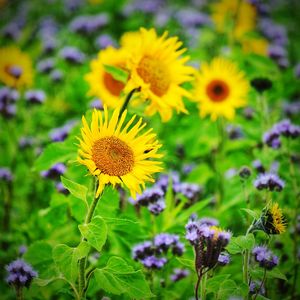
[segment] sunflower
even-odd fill
[[[150,159],[163,157],[156,152],[161,146],[156,139],[156,136],[151,129],[142,134],[138,134],[146,125],[140,118],[130,130],[129,128],[133,123],[136,117],[135,114],[122,130],[122,128],[127,114],[126,110],[120,115],[119,107],[115,109],[109,121],[107,106],[104,106],[104,115],[101,111],[93,110],[91,126],[88,125],[86,119],[82,117],[83,127],[81,130],[81,135],[78,162],[88,167],[91,174],[98,177],[99,181],[97,192],[97,196],[101,193],[105,185],[110,183],[114,186],[117,184],[125,185],[130,191],[132,197],[135,198],[136,193],[142,194],[141,187],[145,188],[145,182],[149,181],[153,182],[152,174],[161,171],[160,162]]]
[[[233,28],[233,33],[234,37],[238,39],[245,35],[245,33],[249,32],[254,30],[256,26],[256,17],[257,15],[255,7],[249,3],[245,0],[222,0],[212,6],[212,18],[216,26],[216,29],[220,32],[224,32],[226,27],[228,27],[228,24],[232,24]]]
[[[249,88],[249,82],[244,78],[244,74],[236,68],[236,65],[228,60],[221,58],[215,58],[210,64],[204,63],[201,66],[200,72],[196,77],[194,94],[195,92],[195,100],[199,102],[200,117],[203,117],[210,113],[211,119],[215,121],[219,116],[223,116],[229,119],[233,119],[235,112],[235,108],[241,107],[246,104],[246,98]]]
[[[91,72],[86,75],[85,79],[90,85],[89,95],[98,97],[105,104],[109,107],[115,108],[123,104],[122,98],[120,96],[125,86],[125,84],[121,81],[116,80],[114,77],[105,70],[105,65],[114,66],[123,69],[125,69],[128,53],[125,49],[116,49],[112,47],[109,47],[99,52],[97,59],[93,60],[90,65],[91,67]]]
[[[286,231],[286,224],[285,219],[282,213],[282,211],[279,207],[278,203],[274,203],[267,209],[266,213],[266,217],[265,228],[267,233],[270,234],[280,234]]]
[[[179,112],[187,112],[181,97],[186,96],[190,96],[188,92],[179,85],[192,79],[193,68],[184,64],[188,61],[188,57],[180,57],[187,49],[178,50],[182,44],[177,37],[167,38],[168,33],[166,31],[160,38],[154,29],[147,30],[141,27],[140,32],[140,38],[135,46],[131,50],[131,54],[127,66],[130,71],[130,76],[125,89],[126,93],[130,92],[133,88],[141,87],[141,96],[142,100],[151,100],[145,111],[146,115],[152,115],[159,111],[163,121],[168,121],[172,116],[172,110],[175,109]]]
[[[19,88],[25,86],[31,86],[33,77],[32,64],[30,57],[25,53],[21,52],[17,47],[11,46],[10,47],[0,48],[0,81],[7,85],[7,86],[15,88]]]

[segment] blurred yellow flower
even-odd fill
[[[81,135],[78,162],[88,167],[91,174],[98,177],[99,181],[97,196],[101,193],[105,185],[110,184],[114,186],[117,184],[125,185],[129,190],[134,199],[137,193],[141,194],[146,182],[148,181],[153,182],[152,174],[161,171],[160,162],[152,160],[163,157],[156,152],[161,146],[156,138],[156,134],[152,133],[152,128],[141,134],[139,133],[146,125],[141,118],[129,129],[137,116],[133,116],[128,123],[124,124],[127,113],[125,110],[121,116],[119,108],[115,109],[110,119],[108,116],[108,111],[106,106],[104,106],[104,112],[94,110],[92,117],[91,125],[89,126],[85,118],[82,118],[83,126],[81,130]],[[122,130],[123,124],[126,125]]]
[[[157,112],[159,112],[163,121],[168,121],[172,116],[173,108],[178,112],[183,112],[187,113],[182,98],[191,95],[180,85],[192,79],[193,68],[185,65],[189,58],[187,57],[180,57],[187,49],[178,49],[183,45],[176,37],[168,38],[166,31],[160,38],[154,29],[147,30],[143,28],[140,31],[140,37],[137,39],[136,44],[132,43],[133,40],[129,41],[123,38],[123,43],[124,47],[131,44],[131,54],[127,66],[130,72],[130,76],[125,89],[128,94],[133,88],[141,87],[141,99],[150,101],[145,110],[146,115],[152,115]]]
[[[114,77],[105,70],[105,65],[109,65],[123,69],[125,68],[128,56],[128,52],[124,49],[116,49],[112,47],[109,47],[101,51],[100,51],[97,58],[91,62],[90,66],[92,71],[85,76],[86,81],[89,83],[90,89],[88,93],[91,96],[95,96],[99,98],[103,103],[110,107],[114,108],[123,104],[122,100],[120,96],[125,86],[125,84],[121,81],[116,80]]]
[[[0,48],[0,81],[6,85],[15,88],[28,87],[32,85],[33,76],[32,63],[30,58],[27,54],[20,51],[20,49],[14,46],[8,46],[10,47]]]
[[[200,68],[200,73],[196,75],[194,95],[196,100],[199,104],[200,117],[203,117],[209,114],[214,122],[219,116],[223,116],[229,119],[233,119],[235,114],[235,109],[246,105],[247,94],[249,89],[249,83],[245,78],[243,72],[240,71],[235,64],[228,60],[221,58],[216,58],[209,64],[203,63]]]
[[[241,40],[241,42],[242,48],[245,53],[252,53],[264,56],[267,56],[268,52],[268,48],[269,44],[267,40],[263,38],[245,38]]]
[[[267,218],[265,226],[268,233],[273,234],[279,234],[284,233],[286,229],[286,225],[284,217],[282,213],[282,211],[279,207],[278,203],[273,203],[267,211],[266,216]]]
[[[220,32],[225,32],[226,28],[228,28],[229,24],[233,26],[233,35],[236,39],[240,39],[246,33],[254,30],[256,26],[256,17],[257,15],[255,7],[245,0],[222,0],[212,5],[212,18],[216,26],[216,29]]]

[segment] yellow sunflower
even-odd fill
[[[263,38],[244,38],[246,39],[242,39],[241,42],[242,48],[245,53],[252,53],[264,56],[267,56],[268,52],[268,48],[269,44],[267,40]]]
[[[232,24],[234,26],[233,30],[233,34],[235,38],[239,39],[246,33],[254,30],[256,26],[256,17],[257,15],[255,7],[245,0],[223,0],[218,2],[212,6],[212,18],[216,26],[216,29],[220,32],[224,32],[225,28],[228,27],[228,24]]]
[[[32,63],[30,58],[27,54],[22,52],[17,47],[11,46],[10,47],[0,48],[0,81],[9,87],[18,88],[26,86],[27,87],[32,85],[33,73],[32,67]]]
[[[190,95],[187,91],[181,87],[181,84],[192,79],[193,68],[184,64],[188,61],[188,57],[180,57],[187,49],[178,50],[182,44],[177,37],[168,38],[166,31],[160,38],[154,29],[147,30],[143,28],[140,31],[140,39],[131,50],[131,54],[127,66],[130,72],[130,76],[125,89],[128,94],[133,88],[141,87],[141,99],[150,101],[146,108],[145,113],[150,116],[159,111],[163,121],[168,121],[172,116],[173,108],[179,112],[183,112],[187,113],[182,98]]]
[[[99,52],[97,59],[93,60],[90,65],[92,71],[85,76],[85,80],[90,84],[89,96],[95,96],[102,100],[103,103],[110,107],[117,108],[115,107],[121,106],[123,102],[120,96],[125,86],[123,82],[117,80],[110,74],[105,70],[105,65],[109,65],[117,67],[125,70],[126,63],[128,56],[128,52],[124,49],[116,49],[112,47],[109,47]]]
[[[237,68],[235,64],[228,60],[221,58],[215,58],[210,64],[204,63],[201,65],[200,72],[196,77],[195,84],[195,99],[199,104],[200,116],[203,117],[209,114],[214,122],[219,116],[223,116],[228,119],[232,120],[235,114],[235,109],[246,105],[247,94],[249,89],[249,83],[245,78],[243,73]]]
[[[286,231],[286,224],[285,219],[282,213],[282,211],[279,207],[278,203],[273,203],[268,209],[266,213],[266,222],[265,227],[267,231],[267,233],[272,234],[280,234]]]
[[[153,182],[152,174],[161,171],[160,162],[152,160],[163,156],[157,152],[161,146],[156,139],[156,135],[150,129],[142,134],[139,133],[146,125],[141,118],[129,129],[136,117],[134,115],[122,130],[127,113],[125,110],[121,116],[119,108],[115,109],[109,121],[107,106],[104,106],[104,113],[96,110],[93,112],[91,126],[88,125],[86,119],[82,117],[83,126],[81,133],[80,146],[78,159],[79,163],[87,166],[91,174],[98,177],[99,181],[99,185],[97,191],[97,196],[101,193],[105,185],[110,183],[114,186],[117,184],[125,185],[130,191],[132,197],[135,198],[136,193],[142,194],[141,186],[143,189],[147,181]]]

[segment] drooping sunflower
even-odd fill
[[[168,34],[166,31],[160,38],[154,29],[147,30],[141,27],[140,32],[140,37],[135,47],[131,50],[131,54],[127,66],[130,72],[130,76],[125,89],[128,94],[133,88],[141,87],[141,91],[140,95],[142,99],[150,101],[145,110],[146,115],[152,115],[157,112],[159,112],[163,121],[168,121],[172,116],[173,108],[178,112],[187,112],[182,99],[185,96],[189,97],[189,93],[180,85],[190,80],[195,69],[185,65],[189,58],[180,56],[187,50],[185,49],[179,50],[182,44],[177,37],[167,38]]]
[[[282,213],[282,211],[279,207],[278,203],[273,203],[266,211],[266,215],[265,228],[267,233],[270,234],[280,234],[286,231],[286,224],[285,219]]]
[[[134,199],[137,193],[141,194],[142,190],[145,186],[145,182],[153,182],[152,174],[161,171],[161,161],[153,160],[163,156],[157,152],[161,146],[156,138],[156,134],[152,133],[152,128],[140,135],[140,131],[146,126],[141,117],[130,130],[129,128],[134,122],[136,116],[133,116],[128,123],[124,123],[127,114],[126,110],[120,115],[119,107],[115,109],[110,119],[109,119],[107,107],[104,105],[104,112],[95,110],[92,115],[91,125],[89,126],[85,118],[82,118],[83,126],[81,130],[81,135],[78,162],[88,167],[91,174],[98,177],[99,181],[97,192],[97,196],[101,193],[105,185],[110,184],[114,186],[117,184],[125,185],[129,190]]]
[[[228,24],[232,24],[233,28],[233,36],[238,39],[244,36],[246,33],[254,30],[256,26],[256,19],[257,15],[255,7],[245,0],[222,0],[212,5],[212,18],[216,26],[216,29],[220,32],[224,32]]]
[[[120,96],[125,86],[123,82],[116,79],[110,74],[105,70],[105,65],[109,65],[123,69],[125,69],[128,56],[128,52],[124,49],[116,49],[112,47],[109,47],[101,51],[100,51],[97,58],[91,62],[90,66],[92,71],[85,76],[86,81],[89,83],[90,89],[88,93],[91,96],[95,96],[99,98],[105,104],[109,107],[115,108],[123,104],[122,98]]]
[[[244,106],[246,103],[247,94],[249,89],[249,82],[244,78],[244,73],[239,70],[236,65],[227,59],[220,58],[216,58],[209,64],[205,63],[201,64],[200,73],[196,75],[195,86],[195,99],[199,104],[200,117],[204,117],[209,114],[214,122],[220,115],[232,120],[235,114],[235,109]]]
[[[32,63],[30,58],[25,52],[21,52],[19,48],[12,46],[0,48],[0,81],[10,87],[17,88],[24,87],[28,87],[32,85],[33,76]]]

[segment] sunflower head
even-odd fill
[[[181,49],[182,44],[177,37],[168,38],[168,32],[159,37],[154,29],[147,30],[142,28],[138,36],[137,43],[131,47],[131,53],[127,66],[130,71],[130,77],[125,89],[128,92],[137,87],[141,87],[141,99],[150,101],[145,111],[146,115],[152,115],[158,111],[165,122],[171,118],[173,109],[177,110],[177,112],[187,112],[182,101],[183,96],[189,96],[189,93],[180,86],[185,82],[191,80],[191,76],[193,72],[193,68],[185,65],[189,57],[180,57],[187,49]],[[123,39],[123,43],[126,48],[130,48],[128,45],[132,44],[132,40],[128,36]]]
[[[281,209],[278,204],[279,203],[273,203],[266,211],[266,215],[265,228],[267,233],[270,234],[280,234],[285,232],[286,228],[286,222]]]
[[[85,77],[86,81],[88,82],[90,87],[89,94],[91,96],[95,96],[102,100],[102,102],[108,106],[114,108],[120,106],[123,102],[120,96],[125,86],[123,82],[116,79],[109,73],[105,70],[105,65],[108,65],[120,68],[125,70],[128,53],[125,49],[116,49],[112,47],[109,47],[99,52],[98,57],[90,63],[91,71]]]
[[[240,107],[245,106],[247,94],[249,89],[248,81],[244,78],[244,74],[236,68],[236,65],[228,60],[221,58],[216,58],[209,64],[202,64],[200,72],[196,77],[194,93],[195,100],[199,103],[200,116],[203,117],[209,114],[212,120],[216,120],[218,117],[223,116],[228,119],[233,119],[235,113],[235,109]]]
[[[246,33],[254,30],[256,25],[256,19],[257,13],[255,7],[245,0],[222,0],[212,5],[212,18],[216,26],[216,29],[220,32],[224,32],[229,25],[233,27],[233,33],[234,37],[238,39],[243,37]]]
[[[139,132],[147,125],[140,119],[130,130],[129,128],[134,122],[136,116],[133,116],[123,128],[123,125],[127,114],[126,110],[121,116],[118,108],[114,110],[111,118],[108,117],[108,111],[105,105],[104,112],[94,110],[90,127],[85,118],[82,118],[83,126],[81,133],[78,162],[86,166],[92,175],[97,176],[99,181],[97,196],[101,193],[106,184],[111,184],[114,186],[117,184],[124,185],[129,189],[132,197],[135,198],[136,193],[142,194],[141,187],[145,188],[145,183],[149,181],[153,182],[152,174],[161,171],[161,162],[154,160],[162,156],[156,152],[161,146],[156,139],[156,135],[150,129],[142,134]]]
[[[32,69],[32,64],[31,60],[28,55],[22,52],[16,47],[10,46],[11,47],[0,48],[0,81],[10,87],[16,88],[20,88],[25,86],[28,87],[32,85],[33,72]]]

